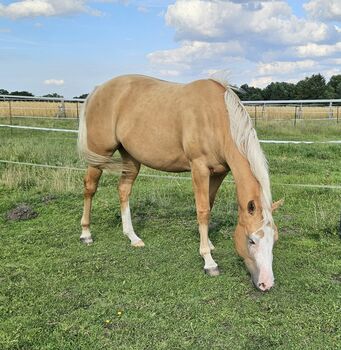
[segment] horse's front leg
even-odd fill
[[[211,250],[208,237],[208,227],[210,215],[210,203],[209,192],[210,172],[206,165],[199,161],[193,161],[191,165],[192,176],[192,180],[196,204],[197,216],[199,226],[200,240],[200,254],[204,260],[205,264],[204,266],[204,270],[208,275],[213,276],[219,275],[219,271],[218,267],[216,263],[213,259],[211,255]]]

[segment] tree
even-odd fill
[[[89,94],[88,93],[84,93],[86,94],[83,94],[77,97],[78,96],[73,97],[76,99],[86,99]]]
[[[21,96],[32,96],[30,97],[35,96],[32,93],[25,91],[14,91],[10,93],[10,95]]]
[[[63,96],[56,93],[49,93],[49,94],[42,96],[45,97],[59,98],[63,98]]]
[[[247,84],[243,84],[240,88],[244,91],[242,92],[237,92],[237,93],[241,100],[263,100],[262,90],[259,88],[252,87]]]
[[[7,95],[10,93],[8,91],[4,89],[0,89],[0,95]]]
[[[307,77],[296,84],[296,93],[295,95],[296,99],[319,99],[324,98],[325,94],[326,86],[326,82],[324,77],[320,74],[315,74],[310,77]]]
[[[330,79],[327,85],[327,89],[332,96],[328,98],[336,98],[340,99],[341,97],[341,74],[337,75],[333,75]]]
[[[289,100],[294,98],[295,96],[295,84],[293,84],[285,82],[272,82],[264,89],[263,89],[262,93],[265,100]]]

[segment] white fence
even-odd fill
[[[283,100],[261,101],[242,101],[256,125],[258,121],[292,121],[295,126],[297,121],[310,120],[320,120],[335,121],[338,123],[341,117],[341,99],[322,99],[318,100]],[[19,117],[42,118],[70,118],[74,119],[79,118],[80,108],[85,99],[67,99],[55,97],[34,97],[6,95],[0,95],[0,117],[7,117],[10,119]]]

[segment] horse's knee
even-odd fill
[[[121,202],[126,202],[129,198],[131,191],[131,189],[132,185],[130,184],[124,183],[120,183],[118,188],[119,190],[119,197]]]
[[[95,193],[97,189],[97,182],[90,178],[86,176],[84,180],[84,195],[92,197]]]
[[[209,209],[206,209],[202,210],[198,210],[197,213],[197,217],[199,224],[204,224],[208,223],[210,216],[210,211]]]

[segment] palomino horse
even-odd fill
[[[272,265],[273,256],[272,251],[274,243],[278,236],[276,227],[272,218],[272,212],[279,204],[272,204],[267,163],[248,114],[237,96],[228,85],[213,79],[201,80],[186,84],[178,84],[143,76],[129,75],[113,79],[95,89],[85,102],[80,122],[78,147],[88,164],[88,169],[85,177],[84,210],[81,221],[82,229],[81,240],[86,244],[92,243],[90,228],[90,215],[92,198],[95,193],[103,169],[115,167],[112,157],[113,153],[118,150],[122,159],[122,172],[119,184],[119,194],[124,234],[130,239],[132,246],[141,247],[145,244],[135,233],[131,220],[129,197],[134,182],[139,172],[141,164],[159,170],[171,172],[191,171],[200,235],[200,254],[204,260],[204,270],[210,275],[219,275],[218,267],[211,255],[212,245],[208,237],[208,224],[216,193],[227,173],[231,170],[236,184],[239,209],[238,223],[234,235],[236,250],[244,260],[256,287],[263,291],[269,290],[274,284]]]

